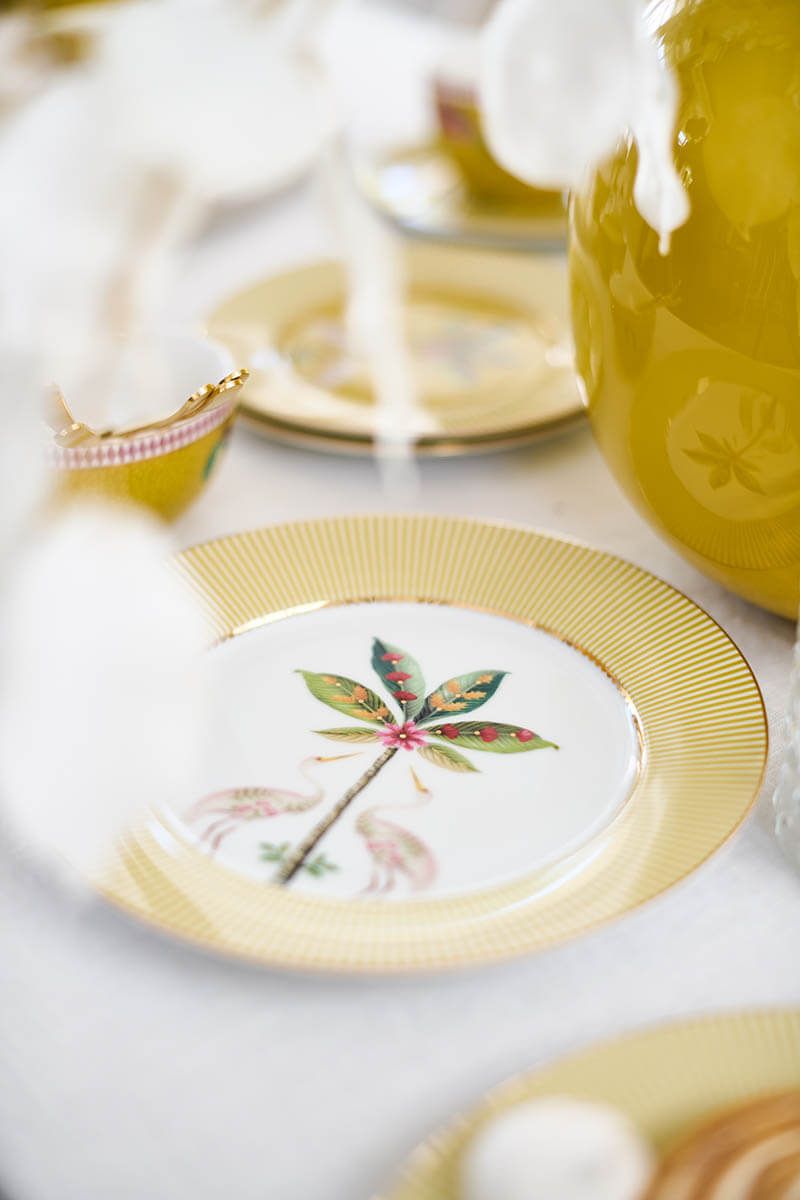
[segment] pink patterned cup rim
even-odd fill
[[[223,395],[213,407],[162,429],[147,431],[127,436],[109,437],[82,445],[67,448],[52,443],[48,448],[48,461],[53,468],[64,470],[101,468],[134,463],[159,457],[189,445],[215,430],[229,420],[236,408],[238,401]]]

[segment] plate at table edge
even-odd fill
[[[414,1150],[388,1187],[372,1200],[459,1200],[458,1177],[462,1154],[482,1125],[520,1103],[550,1095],[566,1095],[619,1107],[660,1153],[669,1150],[672,1144],[714,1113],[761,1094],[800,1087],[800,1009],[777,1009],[735,1012],[677,1021],[639,1030],[591,1046],[509,1080],[492,1089],[475,1106],[458,1115]]]
[[[214,951],[270,965],[305,970],[387,973],[464,967],[528,954],[621,916],[658,895],[696,869],[736,831],[758,795],[766,760],[767,728],[763,699],[750,667],[724,630],[686,596],[641,568],[573,540],[509,524],[454,517],[365,515],[292,523],[225,537],[184,551],[176,567],[200,598],[219,642],[308,613],[372,602],[435,605],[507,620],[576,648],[613,680],[632,704],[642,745],[637,777],[621,811],[584,845],[560,861],[502,883],[443,898],[397,900],[321,898],[255,881],[216,863],[156,814],[130,835],[93,883],[110,901],[153,926]]]
[[[423,456],[459,456],[505,449],[563,432],[585,420],[585,410],[571,366],[562,360],[567,332],[565,259],[550,256],[540,261],[509,253],[447,249],[426,244],[410,245],[405,256],[410,294],[418,300],[440,303],[464,316],[508,322],[509,353],[524,355],[500,384],[465,382],[463,398],[421,405],[409,436],[414,453]],[[372,454],[375,446],[375,404],[363,397],[359,399],[310,381],[295,369],[285,347],[296,343],[303,330],[313,331],[318,317],[341,308],[344,284],[343,267],[334,260],[319,260],[289,269],[251,284],[224,300],[207,319],[208,333],[235,353],[251,372],[241,412],[251,429],[278,440],[319,450],[352,454]],[[559,358],[557,365],[546,365],[546,356],[555,350]],[[523,328],[531,343],[520,341]],[[450,351],[462,344],[455,338]]]

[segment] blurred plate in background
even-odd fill
[[[777,1011],[705,1018],[645,1031],[593,1048],[497,1087],[475,1108],[432,1137],[413,1154],[394,1185],[383,1196],[383,1200],[458,1200],[461,1193],[459,1182],[462,1159],[474,1136],[491,1120],[519,1104],[550,1095],[568,1096],[613,1105],[625,1113],[660,1153],[696,1126],[719,1111],[765,1093],[800,1089],[800,1011]]]
[[[581,418],[583,413],[574,376],[567,316],[565,263],[562,256],[542,257],[459,250],[418,244],[407,252],[408,297],[406,330],[415,369],[418,400],[406,430],[393,429],[394,436],[406,436],[419,453],[467,453],[511,445],[560,430]],[[209,331],[252,369],[243,415],[262,425],[264,433],[333,450],[370,453],[378,431],[378,411],[364,367],[348,350],[344,319],[346,284],[342,265],[321,261],[266,279],[228,300],[209,318]]]
[[[466,184],[450,153],[435,142],[424,145],[398,149],[371,162],[360,163],[356,170],[357,180],[365,196],[377,210],[399,228],[422,237],[469,246],[543,253],[564,251],[566,239],[566,211],[560,197],[554,194],[545,201],[527,203],[508,197],[479,195]]]

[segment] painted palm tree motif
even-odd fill
[[[378,743],[384,748],[376,759],[294,849],[282,854],[275,882],[286,885],[307,863],[327,833],[355,799],[400,751],[416,754],[435,766],[455,772],[474,772],[479,770],[465,752],[477,751],[505,755],[558,747],[525,726],[490,720],[457,720],[479,709],[495,695],[508,672],[491,669],[475,671],[450,678],[428,694],[420,666],[408,652],[376,637],[372,646],[372,665],[394,708],[375,690],[350,678],[335,674],[299,671],[311,695],[344,716],[361,724],[315,730],[323,737],[345,743]],[[407,832],[385,834],[389,823],[372,809],[360,816],[356,829],[364,838],[376,866],[392,881],[399,870],[408,875],[407,864],[414,859],[412,840]],[[419,860],[429,853],[419,842]]]

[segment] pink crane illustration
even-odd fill
[[[364,892],[385,894],[394,890],[398,875],[404,875],[412,892],[429,887],[436,875],[436,860],[427,846],[419,837],[392,821],[377,815],[388,810],[407,809],[427,804],[433,796],[411,767],[411,774],[416,792],[416,799],[404,804],[373,806],[360,814],[355,824],[356,832],[362,836],[373,863],[372,876]]]
[[[354,757],[354,753],[329,756],[311,755],[300,762],[298,770],[312,787],[308,794],[301,791],[268,787],[242,787],[223,790],[204,797],[192,807],[187,815],[190,822],[209,817],[214,818],[201,835],[201,841],[208,843],[211,853],[216,853],[224,840],[244,823],[291,813],[303,813],[313,808],[324,799],[324,787],[310,772],[315,765],[333,762]]]

